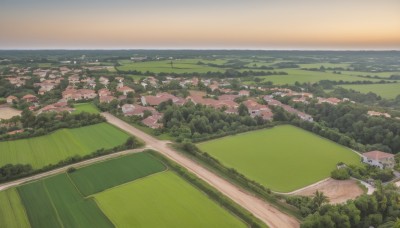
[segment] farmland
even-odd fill
[[[89,166],[81,168],[71,173],[64,173],[0,192],[0,227],[55,227],[157,227],[161,226],[166,227],[246,227],[242,222],[171,171],[161,172],[167,168],[158,160],[147,153],[138,153],[105,161]],[[92,194],[101,190],[105,191],[86,197],[79,191],[88,187]]]
[[[170,171],[142,179],[128,184],[96,195],[95,198],[99,205],[105,213],[117,227],[245,227],[245,225],[222,208],[210,200],[203,194]]]
[[[257,78],[261,78],[265,81],[270,81],[277,85],[292,84],[296,82],[303,83],[315,83],[323,80],[340,81],[340,80],[349,82],[356,81],[363,81],[365,80],[375,82],[379,81],[381,79],[373,79],[343,74],[337,74],[329,72],[309,71],[298,69],[282,69],[278,70],[288,73],[288,75],[283,75],[261,76]]]
[[[99,111],[92,103],[81,103],[79,104],[75,104],[74,107],[76,109],[74,113],[79,114],[77,113],[86,112],[93,114],[95,114],[99,113]]]
[[[29,221],[16,189],[11,189],[4,191],[0,192],[0,227],[29,227]]]
[[[136,179],[144,177],[154,173],[163,171],[167,168],[161,163],[153,158],[148,153],[139,153],[124,157],[124,159],[114,159],[109,161],[96,164],[82,168],[77,171],[70,174],[71,178],[81,193],[85,196],[91,195]]]
[[[30,223],[32,227],[113,227],[112,223],[104,215],[92,199],[84,199],[68,178],[66,174],[61,174],[56,176],[22,186],[18,188],[19,193],[26,208]]]
[[[364,93],[372,92],[384,98],[391,99],[393,99],[400,95],[400,83],[391,83],[389,84],[378,84],[358,85],[341,85],[341,87],[348,89],[352,89],[359,92]]]
[[[118,70],[123,71],[134,71],[134,70],[143,72],[150,71],[148,72],[159,73],[163,72],[166,73],[191,73],[195,72],[199,73],[214,72],[222,72],[226,70],[222,68],[212,67],[205,65],[198,65],[197,63],[203,60],[197,59],[186,59],[184,60],[173,60],[173,68],[171,65],[171,60],[152,61],[146,62],[138,62],[124,61],[120,61],[121,66],[117,67]]]
[[[284,192],[289,192],[311,184],[328,177],[338,162],[344,162],[348,164],[358,164],[360,160],[359,156],[354,153],[350,150],[337,144],[301,129],[289,125],[285,125],[268,129],[251,132],[210,141],[198,144],[198,147],[203,151],[207,152],[227,166],[234,168],[248,177],[275,191]]]
[[[33,138],[10,141],[0,142],[0,166],[10,163],[13,164],[31,164],[33,168],[40,168],[49,164],[54,164],[68,157],[76,155],[86,155],[102,148],[111,148],[122,144],[127,140],[128,135],[122,131],[106,123],[99,124],[73,129],[61,129],[47,135]]]

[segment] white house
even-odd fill
[[[381,169],[386,168],[394,168],[395,162],[394,154],[378,151],[371,151],[362,154],[362,161],[367,164],[381,168]]]

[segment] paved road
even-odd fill
[[[0,184],[0,191],[26,183],[32,181],[37,180],[41,178],[48,177],[57,174],[61,173],[66,172],[67,169],[71,167],[80,167],[106,160],[108,159],[117,157],[128,154],[141,152],[148,148],[147,147],[143,148],[135,149],[123,151],[98,157],[80,162],[62,167],[57,169],[52,170],[32,176],[20,179],[2,184]]]
[[[294,218],[280,211],[271,205],[260,199],[241,189],[190,159],[168,147],[168,142],[159,140],[149,135],[108,113],[101,113],[106,118],[108,122],[143,140],[149,148],[156,150],[192,172],[200,178],[205,181],[225,195],[249,211],[272,228],[295,228],[300,227],[299,222]]]

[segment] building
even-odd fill
[[[240,90],[238,94],[240,96],[250,96],[250,92],[246,90]]]
[[[143,117],[146,110],[151,112],[152,114],[156,114],[158,113],[154,108],[150,107],[146,107],[138,105],[128,104],[124,104],[121,108],[124,115],[127,116],[139,116]]]
[[[6,102],[9,104],[13,104],[15,100],[17,103],[18,99],[18,98],[14,96],[9,96],[6,98]]]
[[[336,105],[340,103],[341,102],[343,101],[337,98],[331,97],[332,98],[327,98],[317,97],[318,100],[318,104],[325,103],[331,104],[332,105]]]
[[[142,123],[147,126],[153,129],[156,129],[162,127],[162,124],[158,122],[162,117],[162,115],[158,114],[154,114],[142,120]]]
[[[383,113],[374,111],[369,111],[366,113],[370,116],[382,116],[387,118],[391,118],[391,115],[387,113]]]
[[[175,96],[171,94],[167,93],[163,92],[165,93],[159,93],[155,96],[143,96],[141,97],[141,101],[142,105],[147,106],[157,106],[161,103],[170,100],[172,100],[173,103],[178,105],[182,105],[186,102],[185,99],[178,97]]]
[[[367,164],[381,168],[381,169],[386,168],[390,168],[390,169],[394,168],[395,162],[395,158],[394,154],[378,151],[371,151],[362,154],[362,161]]]
[[[38,98],[36,96],[29,94],[26,95],[21,98],[27,102],[37,102],[38,100]]]
[[[135,93],[133,92],[135,92],[132,88],[125,86],[124,86],[117,88],[117,91],[121,92],[123,95],[126,95],[131,92]]]
[[[68,106],[67,102],[60,102],[52,104],[51,104],[44,107],[38,111],[38,114],[49,112],[56,112],[58,113],[63,112],[67,111],[66,112],[72,113],[75,109],[68,107]]]
[[[102,103],[109,103],[114,100],[116,100],[116,97],[112,96],[107,96],[107,95],[105,96],[100,96],[99,98],[99,102]]]
[[[93,99],[98,96],[94,90],[86,89],[78,89],[80,90],[72,89],[66,89],[62,94],[64,100],[74,100],[76,101],[84,99]]]

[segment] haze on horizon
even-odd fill
[[[134,1],[124,0],[79,0],[66,1],[54,0],[0,0],[0,49],[128,49],[132,48],[171,49],[318,49],[400,49],[400,1],[396,0],[336,0],[283,0],[279,1],[265,0],[205,0],[201,1],[179,0],[164,1],[160,0]]]

